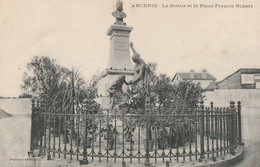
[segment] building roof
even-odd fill
[[[237,71],[241,71],[241,73],[255,74],[260,74],[260,68],[241,68]]]
[[[207,91],[214,91],[217,87],[217,82],[214,81],[208,85],[204,90]]]
[[[11,117],[11,114],[8,113],[1,109],[0,110],[0,118],[4,118]]]
[[[210,74],[206,72],[205,71],[206,75],[206,78],[203,78],[202,73],[203,75],[202,71],[201,73],[192,72],[194,73],[194,78],[191,78],[191,72],[187,72],[189,73],[176,73],[172,80],[172,82],[175,78],[177,76],[181,77],[182,80],[213,80],[214,82],[215,78],[216,77],[214,77]]]
[[[232,76],[237,73],[240,72],[244,74],[260,74],[260,68],[241,68],[239,69],[235,72],[231,74],[222,80],[217,83],[218,84],[224,81]]]

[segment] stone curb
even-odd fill
[[[193,165],[190,166],[195,167],[228,167],[237,163],[241,161],[242,159],[243,161],[244,147],[245,146],[238,146],[236,150],[235,149],[236,153],[235,155],[228,154],[226,155],[224,160],[221,160],[219,157],[216,162],[209,162],[205,164]]]
[[[228,154],[223,157],[226,158],[222,160],[221,157],[217,157],[217,162],[209,161],[203,164],[199,162],[195,162],[198,164],[192,165],[190,163],[188,164],[182,164],[180,163],[170,164],[169,167],[189,167],[187,166],[194,167],[228,167],[235,164],[239,162],[243,159],[244,147],[245,146],[238,146],[236,150],[235,149],[236,154],[234,155]],[[111,167],[115,166],[115,167],[119,166],[121,167],[123,165],[119,164],[115,164],[97,163],[95,164],[91,163],[87,165],[79,165],[76,161],[71,163],[63,162],[65,161],[61,159],[59,160],[44,160],[40,162],[40,164],[33,165],[31,164],[25,165],[25,167],[88,167],[103,167],[101,166]],[[145,165],[143,164],[128,164],[125,166],[130,167],[142,167]],[[166,164],[152,164],[152,167],[166,166]]]

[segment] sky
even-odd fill
[[[141,56],[147,62],[156,62],[158,66],[157,73],[167,73],[172,78],[176,72],[189,72],[190,68],[199,72],[204,68],[219,81],[240,68],[260,68],[260,2],[256,0],[138,0],[123,0],[124,6],[124,11],[127,15],[126,24],[134,28],[130,35],[130,39]],[[26,65],[33,56],[48,56],[57,60],[58,64],[69,68],[74,67],[79,68],[82,74],[88,79],[93,75],[104,70],[108,63],[110,42],[106,32],[115,20],[111,14],[115,9],[116,0],[21,0],[17,1],[7,0],[0,0],[0,96],[17,96],[21,94],[22,75],[26,70]],[[224,4],[253,4],[254,8],[250,9],[233,8],[229,9],[201,8],[133,8],[132,4],[145,4],[143,3],[164,4]]]

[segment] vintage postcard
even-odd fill
[[[233,166],[237,167],[248,166],[260,166],[258,158],[260,153],[260,84],[260,1],[255,0],[102,0],[0,0],[0,166],[26,167],[73,166],[201,166]]]

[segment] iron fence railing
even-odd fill
[[[188,161],[193,162],[198,161],[202,162],[206,159],[211,159],[216,162],[216,157],[224,156],[228,153],[235,154],[235,149],[237,145],[242,144],[241,131],[241,103],[237,102],[237,107],[232,100],[229,107],[223,108],[214,107],[212,102],[210,107],[204,107],[203,101],[198,108],[164,114],[164,112],[156,112],[156,110],[146,111],[145,114],[129,114],[102,112],[95,114],[83,109],[79,109],[73,114],[56,113],[52,108],[47,108],[38,104],[37,102],[33,101],[32,106],[31,150],[40,150],[40,155],[47,155],[48,159],[59,157],[79,160],[81,164],[86,164],[89,160],[94,161],[122,161],[123,166],[126,162],[133,163],[137,162],[156,163],[159,161],[170,163],[175,159],[178,163]]]

